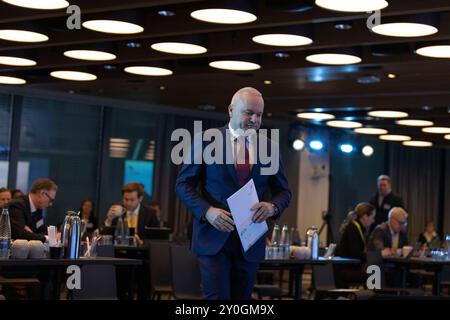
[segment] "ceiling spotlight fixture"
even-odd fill
[[[377,11],[385,8],[389,5],[387,1],[383,0],[363,0],[365,1],[357,0],[316,0],[315,3],[320,7],[330,10],[344,12],[362,12]]]
[[[397,75],[393,73],[390,73],[387,75],[389,79],[393,79],[397,78]]]
[[[13,85],[21,85],[26,83],[26,80],[25,80],[21,78],[6,76],[0,76],[0,84]]]
[[[401,118],[408,117],[408,113],[404,112],[387,110],[378,110],[376,111],[372,111],[368,112],[368,115],[373,117],[384,118]]]
[[[373,147],[368,145],[367,145],[362,148],[362,154],[367,157],[369,157],[373,155],[374,151]]]
[[[272,34],[265,34],[254,36],[252,39],[254,42],[265,45],[274,46],[284,46],[288,47],[309,45],[314,42],[311,38],[304,36],[292,34],[282,34],[274,33]]]
[[[319,140],[313,140],[309,142],[309,146],[312,150],[317,151],[318,151],[322,150],[324,146],[323,142],[322,142]]]
[[[116,55],[106,52],[102,51],[90,50],[69,50],[64,52],[64,56],[71,58],[80,60],[95,61],[107,61],[116,59]]]
[[[249,23],[254,21],[258,18],[253,14],[245,11],[229,9],[218,9],[203,9],[194,11],[189,15],[195,19],[206,22],[222,24],[240,24]]]
[[[447,140],[450,140],[450,134],[446,135],[443,137]]]
[[[169,69],[157,67],[143,66],[132,66],[124,68],[126,69],[123,70],[128,73],[139,75],[148,76],[168,76],[173,74],[173,71],[169,70]]]
[[[422,131],[427,133],[440,134],[450,134],[450,127],[425,127],[427,128],[422,128]]]
[[[159,42],[161,43],[156,43],[151,45],[151,48],[157,51],[168,53],[177,54],[191,55],[192,54],[202,54],[208,51],[207,50],[206,48],[202,46],[194,44],[178,42]]]
[[[162,16],[167,17],[175,16],[175,12],[168,10],[159,10],[158,13],[158,15]]]
[[[411,140],[411,138],[410,136],[402,135],[382,135],[378,137],[382,140],[391,141],[406,141]]]
[[[270,80],[264,80],[264,84],[267,85],[271,85],[272,83],[272,81]]]
[[[275,52],[275,57],[280,59],[284,59],[289,57],[290,55],[288,53],[284,52],[277,52],[276,54]]]
[[[115,34],[134,34],[143,32],[144,28],[139,25],[132,23],[123,21],[115,20],[90,20],[82,23],[83,27],[90,30],[104,33]]]
[[[36,61],[29,59],[16,57],[10,56],[0,56],[0,65],[17,66],[34,66],[37,64]]]
[[[327,124],[327,125],[332,127],[341,128],[355,128],[362,127],[362,124],[358,122],[351,121],[337,120],[332,120],[325,123]]]
[[[209,66],[214,68],[226,70],[244,71],[248,71],[260,69],[261,67],[260,65],[255,63],[243,61],[231,60],[217,60],[219,61],[214,61],[210,63],[209,62]]]
[[[416,54],[427,57],[438,58],[450,58],[450,45],[434,45],[432,46],[428,46],[420,48],[415,51]]]
[[[379,128],[373,128],[366,127],[362,128],[356,128],[355,127],[354,132],[362,134],[375,135],[380,135],[387,134],[388,132],[387,130]]]
[[[305,142],[303,140],[299,139],[295,139],[293,142],[292,146],[294,150],[299,151],[303,150],[305,146]]]
[[[299,118],[311,120],[318,120],[316,121],[324,120],[328,120],[333,119],[336,117],[334,115],[325,113],[315,112],[301,112],[303,113],[298,113],[297,116]]]
[[[402,142],[402,145],[406,146],[417,147],[432,147],[433,145],[433,143],[428,141],[416,141],[412,140],[410,141],[406,141]]]
[[[353,152],[354,148],[351,144],[342,144],[339,146],[340,150],[344,153],[348,153],[346,154]]]
[[[432,121],[422,120],[404,119],[406,120],[400,120],[396,121],[397,124],[402,125],[409,126],[424,127],[429,126],[433,126],[434,123]]]
[[[31,43],[44,42],[49,40],[48,36],[45,35],[40,33],[29,31],[24,30],[8,29],[2,29],[4,30],[0,30],[0,39],[1,39],[9,41],[22,42]]]
[[[334,27],[336,28],[334,29],[341,30],[348,30],[352,29],[352,25],[351,22],[342,22],[338,23],[335,23]]]
[[[92,81],[97,79],[97,76],[93,74],[84,72],[74,71],[54,71],[50,73],[51,76],[59,79],[75,81]]]
[[[1,0],[4,2],[13,5],[26,8],[35,9],[46,10],[50,10],[63,9],[69,6],[68,2],[64,0],[38,0],[40,1],[32,0]]]
[[[346,65],[359,63],[363,60],[359,57],[354,55],[347,54],[333,53],[323,53],[319,54],[313,54],[306,57],[306,60],[310,62],[319,64],[336,65]]]

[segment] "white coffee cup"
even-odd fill
[[[403,246],[402,251],[403,257],[407,257],[413,249],[413,247],[411,246]]]

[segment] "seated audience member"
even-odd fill
[[[122,199],[121,203],[113,205],[109,209],[104,223],[107,227],[116,225],[119,218],[123,219],[128,222],[128,225],[130,229],[130,234],[134,234],[138,244],[143,244],[143,240],[145,233],[145,227],[159,227],[159,221],[155,210],[142,204],[142,201],[144,197],[144,190],[141,184],[134,182],[130,182],[122,187]]]
[[[9,204],[9,209],[11,225],[12,238],[15,239],[40,240],[45,243],[47,237],[46,235],[47,229],[42,212],[42,210],[49,208],[54,203],[58,187],[51,179],[42,179],[42,178],[35,181],[32,186],[29,194],[13,200]]]
[[[11,201],[12,197],[11,191],[9,189],[5,188],[1,187],[3,188],[0,188],[0,209],[7,207],[8,203]],[[0,211],[1,213],[1,209]]]
[[[419,235],[418,242],[419,242],[423,245],[424,245],[428,248],[432,248],[439,247],[440,245],[440,240],[435,230],[434,222],[433,221],[429,221],[426,225],[425,231]]]
[[[15,199],[20,197],[24,195],[22,191],[18,189],[14,189],[13,191],[12,189],[12,198]]]
[[[84,226],[84,230],[83,239],[87,237],[91,237],[93,233],[97,228],[98,226],[98,222],[97,218],[94,213],[95,212],[94,208],[94,204],[93,200],[88,198],[89,199],[85,199],[81,202],[79,212],[80,210],[80,217],[82,221]]]
[[[368,247],[369,250],[380,250],[383,257],[398,256],[398,249],[399,249],[408,244],[406,230],[408,215],[404,209],[399,207],[393,207],[388,214],[388,221],[377,226],[371,234]]]
[[[340,287],[346,286],[346,284],[363,283],[367,276],[364,266],[366,254],[367,238],[367,234],[366,232],[374,222],[375,218],[375,207],[368,203],[359,203],[354,210],[349,213],[348,220],[344,225],[342,229],[343,233],[339,244],[336,249],[336,255],[341,257],[357,259],[361,261],[362,266],[335,266],[336,276],[336,284]]]

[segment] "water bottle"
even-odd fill
[[[7,208],[3,208],[2,213],[0,217],[0,259],[9,259],[10,254],[11,240],[11,227],[10,223],[9,212]]]
[[[116,245],[120,245],[123,244],[124,239],[123,238],[124,230],[123,226],[123,222],[122,217],[119,217],[115,228],[115,241]]]
[[[301,244],[300,236],[299,235],[298,228],[291,228],[290,237],[291,244],[295,246],[300,246]]]
[[[130,245],[129,240],[129,232],[128,219],[124,218],[123,221],[122,238],[122,242],[126,245]]]
[[[290,242],[289,233],[289,229],[287,224],[285,224],[282,229],[280,242],[281,252],[282,259],[288,259],[289,257],[289,250]]]
[[[318,259],[319,245],[319,240],[318,231],[317,227],[313,226],[307,229],[307,245],[310,250],[311,254],[311,259],[315,260]]]
[[[272,245],[279,245],[280,239],[280,230],[278,225],[276,224],[275,224],[272,232],[271,241]]]

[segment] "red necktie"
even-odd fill
[[[245,139],[239,138],[238,138],[234,141],[236,141],[236,153],[235,151],[236,159],[236,170],[238,182],[241,187],[245,184],[246,180],[250,173],[250,162],[248,149],[245,142]],[[243,148],[242,145],[239,149],[238,145],[241,143],[245,144]],[[242,153],[243,152],[246,154],[242,155]],[[245,159],[244,163],[242,163],[244,159]]]

